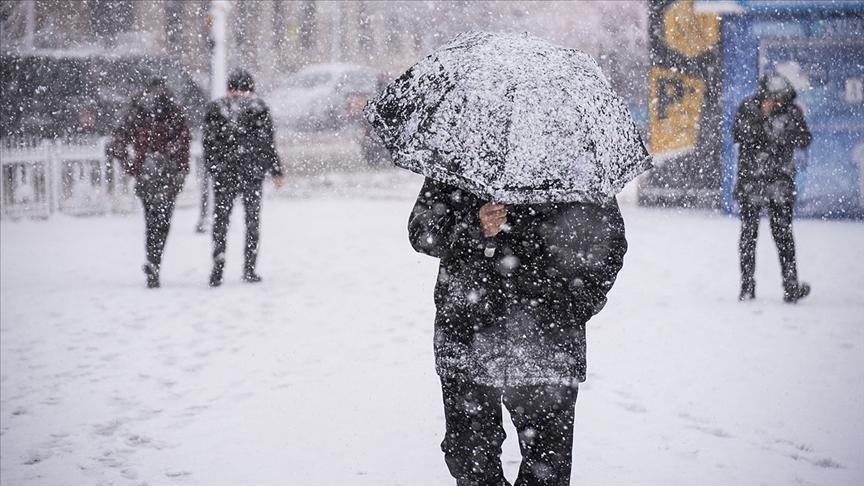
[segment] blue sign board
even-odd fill
[[[731,13],[745,13],[754,14],[765,13],[829,11],[852,11],[861,10],[863,1],[859,0],[695,0],[694,5],[697,12],[714,12],[722,14]]]

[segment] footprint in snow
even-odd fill
[[[190,417],[195,416],[209,409],[209,406],[205,405],[194,405],[185,408],[177,417]]]
[[[194,363],[196,364],[187,365],[182,367],[181,370],[187,373],[196,373],[206,367],[206,364],[202,363]]]
[[[40,402],[45,405],[52,406],[58,405],[61,401],[60,397],[53,396],[49,396]]]
[[[686,412],[681,412],[678,414],[679,418],[698,424],[706,424],[710,422],[710,420],[705,418],[701,417],[694,416]]]
[[[807,444],[801,443],[786,439],[777,439],[775,442],[792,448],[798,451],[805,452],[813,452],[813,448]]]
[[[829,458],[823,458],[815,461],[813,464],[819,467],[826,468],[839,469],[844,467],[841,464]]]
[[[98,435],[106,436],[110,436],[114,434],[123,424],[124,426],[124,421],[119,419],[114,419],[105,424],[102,424],[94,426],[94,433]]]
[[[634,413],[647,413],[648,409],[640,404],[634,402],[628,403],[620,402],[616,402],[620,407],[626,411]]]
[[[105,362],[111,362],[115,360],[117,358],[121,356],[121,353],[109,353],[103,355],[99,357],[99,359]]]
[[[117,456],[123,455],[122,451],[106,451],[99,457],[95,460],[100,464],[112,468],[121,468],[126,464]]]
[[[22,465],[33,465],[41,463],[45,461],[52,456],[52,451],[45,449],[31,449],[26,451],[22,458]]]
[[[699,431],[712,436],[720,438],[729,438],[733,436],[721,428],[695,425],[691,425],[693,426],[688,426],[688,428]]]
[[[807,462],[817,467],[829,469],[841,469],[844,467],[840,463],[830,458],[824,458],[818,459],[810,458],[793,453],[787,456],[794,460]]]
[[[126,435],[124,442],[127,446],[138,448],[144,448],[161,449],[165,446],[158,442],[147,436],[132,433]]]
[[[186,478],[192,475],[193,474],[189,471],[183,470],[170,470],[165,472],[165,476],[171,478]]]

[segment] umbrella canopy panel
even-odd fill
[[[366,115],[393,156],[397,165],[440,181],[455,185],[495,201],[509,204],[583,201],[600,202],[614,195],[630,180],[650,166],[650,159],[637,128],[625,104],[611,88],[594,59],[577,50],[558,47],[532,35],[476,32],[460,35],[409,69],[366,106]]]

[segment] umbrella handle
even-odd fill
[[[484,240],[484,255],[486,258],[490,258],[494,257],[496,252],[497,244],[494,237],[486,237]]]

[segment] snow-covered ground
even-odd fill
[[[4,485],[452,485],[438,447],[443,433],[442,406],[432,358],[432,289],[437,261],[413,252],[406,240],[407,216],[420,180],[397,178],[382,191],[307,191],[303,197],[265,200],[260,270],[265,280],[256,286],[240,283],[242,219],[234,213],[225,286],[207,289],[210,238],[193,233],[195,211],[179,209],[167,247],[161,290],[143,288],[143,223],[140,215],[87,218],[55,217],[48,221],[2,221],[0,403],[0,482]],[[862,485],[864,474],[864,224],[852,222],[795,221],[801,276],[813,284],[813,295],[797,305],[782,304],[778,261],[764,220],[758,249],[757,301],[737,303],[737,221],[719,214],[624,207],[630,249],[607,308],[589,324],[589,379],[580,389],[575,435],[573,485]],[[504,468],[512,479],[519,460],[514,430],[508,427]]]

